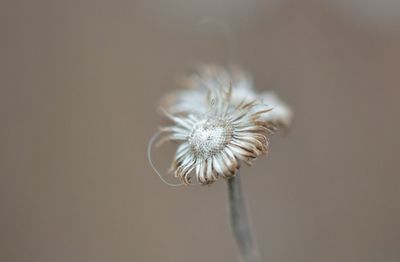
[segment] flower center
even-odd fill
[[[219,152],[231,141],[233,133],[233,128],[230,123],[223,119],[207,119],[198,123],[193,129],[189,138],[189,142],[194,153],[199,156],[205,159]]]

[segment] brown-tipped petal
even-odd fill
[[[189,185],[191,183],[190,180],[189,174],[186,174],[182,176],[181,180],[184,184]]]
[[[227,164],[226,163],[222,154],[218,154],[217,156],[216,154],[216,158],[218,159],[219,166],[222,168],[222,172],[221,175],[225,177],[231,173],[231,172]]]
[[[207,176],[206,174],[207,179],[211,182],[215,182],[218,176],[217,175],[214,169],[213,168],[212,158],[211,158],[207,160],[207,172],[206,170]]]
[[[231,161],[230,157],[223,151],[222,150],[221,154],[225,164],[229,171],[229,172],[224,175],[227,177],[234,175],[237,171],[237,164]]]
[[[213,165],[213,169],[215,170],[218,175],[222,175],[224,174],[224,170],[222,166],[223,164],[223,163],[217,156],[213,156],[212,161]]]
[[[250,138],[255,139],[261,143],[265,146],[268,146],[268,138],[264,134],[250,133],[242,132],[244,133],[237,133],[234,135],[234,139],[241,140],[241,139]]]
[[[180,177],[182,178],[185,174],[189,173],[193,168],[195,164],[195,158],[191,156],[189,157],[183,161],[181,165],[176,169],[176,174]]]
[[[229,148],[225,148],[224,151],[224,152],[229,158],[231,162],[235,167],[237,169],[238,169],[240,165],[237,159],[234,154]]]
[[[261,152],[254,144],[243,141],[237,142],[239,141],[233,141],[232,140],[231,145],[241,148],[246,151],[250,153],[255,156],[262,154],[262,150]]]
[[[254,158],[257,156],[253,153],[251,153],[247,151],[240,147],[233,145],[229,145],[228,148],[233,152],[236,157],[242,160],[244,160],[250,158]]]
[[[196,168],[196,175],[199,183],[206,184],[207,182],[205,176],[205,171],[204,173],[205,165],[204,161],[203,161],[199,163]]]
[[[240,142],[247,143],[254,145],[259,151],[263,151],[266,145],[266,144],[254,137],[250,136],[243,136],[241,137],[233,138],[233,141],[236,141],[236,143],[242,143]]]

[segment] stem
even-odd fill
[[[231,227],[243,261],[248,262],[259,262],[260,258],[256,243],[251,234],[250,225],[247,215],[242,191],[241,186],[240,178],[240,174],[237,175],[227,180],[229,200],[230,216]]]

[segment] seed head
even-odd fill
[[[176,152],[171,168],[176,177],[180,178],[184,184],[190,184],[191,172],[194,170],[198,182],[202,184],[210,184],[216,181],[218,177],[223,177],[227,178],[236,174],[240,166],[240,161],[244,161],[249,164],[258,157],[267,153],[268,140],[267,137],[269,130],[265,122],[260,120],[260,115],[270,110],[264,106],[263,110],[253,111],[254,107],[259,106],[258,102],[242,103],[236,107],[231,107],[231,88],[222,86],[215,89],[210,89],[207,102],[206,113],[198,114],[190,114],[186,116],[166,114],[174,123],[172,126],[163,128],[163,131],[167,133],[167,139],[181,143]]]
[[[285,105],[272,93],[265,93],[259,96],[253,89],[248,76],[238,69],[229,71],[216,67],[211,66],[202,68],[199,74],[189,77],[185,83],[188,89],[176,92],[164,98],[162,103],[165,115],[172,121],[173,125],[161,128],[161,132],[167,135],[161,141],[174,141],[179,143],[178,147],[171,165],[171,172],[185,184],[191,184],[191,179],[194,175],[198,182],[204,185],[214,183],[219,177],[228,178],[236,174],[242,161],[250,165],[255,158],[268,153],[268,137],[277,126],[287,127],[291,119],[291,110]]]

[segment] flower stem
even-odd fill
[[[247,216],[242,189],[241,190],[240,174],[237,175],[227,180],[229,201],[230,217],[231,227],[243,261],[248,262],[260,262],[260,257],[255,240],[252,238],[251,231],[251,227]]]

